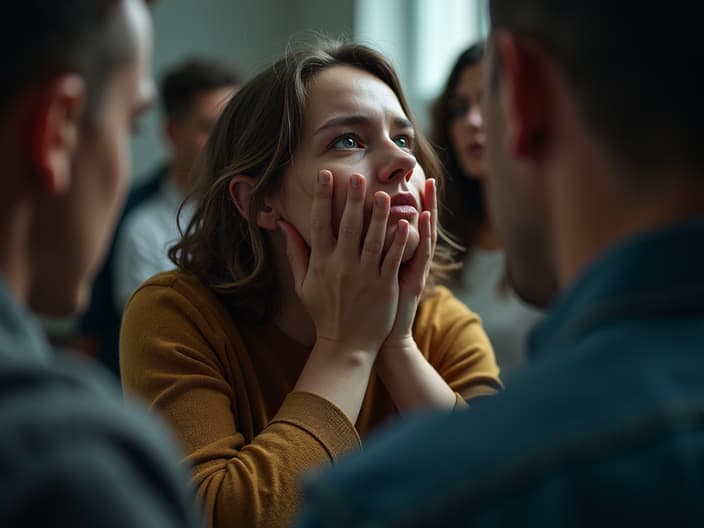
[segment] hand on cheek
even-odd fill
[[[286,238],[287,250],[297,292],[307,308],[316,328],[318,341],[334,342],[339,351],[356,350],[375,355],[391,331],[399,304],[399,269],[409,233],[409,223],[404,220],[399,221],[391,246],[384,252],[390,206],[389,195],[380,191],[374,195],[372,216],[365,234],[364,222],[365,178],[358,174],[353,175],[348,182],[346,199],[337,234],[334,229],[332,218],[333,190],[333,176],[330,171],[322,170],[315,185],[311,218],[311,235],[310,252],[300,234],[289,224],[281,222],[281,227]]]
[[[418,305],[426,283],[435,249],[437,238],[437,209],[436,186],[434,179],[430,179],[425,182],[422,196],[424,209],[420,216],[418,229],[419,237],[418,247],[410,260],[401,267],[399,277],[399,305],[393,327],[384,344],[384,350],[410,346],[412,339],[412,326]]]

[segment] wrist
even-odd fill
[[[318,337],[311,352],[311,356],[315,356],[340,363],[344,363],[351,366],[358,365],[362,366],[374,364],[380,348],[368,345],[353,343],[321,337]]]
[[[384,362],[390,361],[399,362],[410,358],[421,353],[412,335],[408,335],[401,338],[387,339],[383,344],[379,352],[379,361]]]

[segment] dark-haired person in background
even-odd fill
[[[135,287],[151,275],[172,267],[166,253],[166,245],[178,238],[176,213],[189,184],[189,174],[223,106],[240,83],[240,76],[231,66],[215,59],[200,57],[192,57],[177,64],[165,74],[162,81],[160,98],[164,116],[164,134],[171,151],[170,158],[130,192],[112,244],[107,257],[92,286],[91,304],[82,317],[80,323],[81,344],[109,368],[115,375],[119,376],[119,329],[123,307]],[[190,205],[186,205],[180,225],[186,225],[185,219],[189,214]]]
[[[124,199],[129,173],[129,134],[132,124],[153,99],[153,82],[149,73],[151,58],[151,23],[143,0],[67,0],[60,2],[28,0],[7,4],[0,20],[0,44],[5,51],[0,84],[0,158],[2,189],[0,196],[0,453],[0,526],[89,526],[116,527],[193,526],[199,523],[172,443],[155,421],[124,404],[110,380],[80,359],[54,354],[32,312],[54,316],[74,314],[86,305],[91,280],[101,260]]]
[[[164,132],[171,151],[171,157],[159,190],[155,195],[136,207],[126,217],[117,237],[113,267],[113,294],[117,309],[120,313],[135,288],[151,276],[174,267],[167,255],[168,250],[180,237],[176,218],[179,206],[186,196],[191,186],[191,172],[222,110],[239,85],[239,77],[229,66],[209,59],[198,58],[184,61],[168,72],[164,78],[161,91],[165,117]],[[180,219],[181,225],[184,229],[193,214],[193,204],[189,201],[184,204]]]
[[[704,173],[704,102],[698,65],[704,64],[704,48],[699,41],[699,5],[679,2],[676,7],[612,0],[489,0],[491,26],[485,111],[487,117],[490,209],[507,253],[509,272],[517,292],[532,303],[546,304],[555,298],[548,315],[531,336],[528,364],[498,396],[475,402],[471,411],[428,416],[367,444],[364,453],[339,464],[306,487],[308,504],[300,526],[704,526]]]
[[[509,283],[506,270],[505,254],[489,215],[486,192],[488,177],[484,121],[481,105],[483,94],[484,44],[480,42],[462,51],[454,63],[442,92],[432,107],[431,138],[444,167],[446,184],[440,209],[440,220],[454,240],[462,246],[462,268],[452,272],[448,286],[458,298],[480,317],[494,349],[502,377],[523,365],[525,361],[527,335],[541,316],[541,312],[527,305],[516,296]]]

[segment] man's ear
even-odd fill
[[[178,121],[171,118],[166,118],[163,124],[163,128],[164,134],[169,143],[173,145],[177,143],[179,135],[180,128],[180,124]]]
[[[251,194],[256,182],[254,178],[244,175],[236,175],[231,178],[228,188],[231,199],[240,214],[244,218],[248,221],[250,221],[249,207]],[[265,205],[264,209],[256,212],[256,223],[261,228],[274,231],[279,229],[277,222],[280,218],[278,212],[269,205]]]
[[[35,107],[32,115],[31,134],[30,138],[32,163],[41,178],[39,183],[49,194],[60,195],[68,191],[71,183],[71,169],[73,157],[78,147],[81,121],[86,103],[86,90],[84,81],[80,76],[73,74],[66,74],[55,78],[38,89],[34,102]]]
[[[504,109],[506,130],[505,138],[507,151],[518,159],[534,161],[542,157],[549,138],[551,115],[551,91],[549,59],[544,50],[537,42],[505,32],[500,32],[494,36],[498,67],[501,72],[500,78],[501,102]]]

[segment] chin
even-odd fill
[[[419,245],[420,236],[417,228],[413,225],[411,225],[409,231],[409,235],[403,254],[401,262],[404,263],[412,259]],[[396,225],[388,227],[386,239],[386,245],[384,249],[384,254],[385,256],[396,234]]]
[[[465,161],[463,169],[465,177],[470,180],[474,181],[481,182],[485,179],[484,175],[486,174],[486,164],[480,161]]]
[[[404,252],[402,258],[402,264],[412,259],[416,252],[418,248],[419,244],[419,235],[417,231],[412,228],[409,234],[409,238],[405,247]]]

